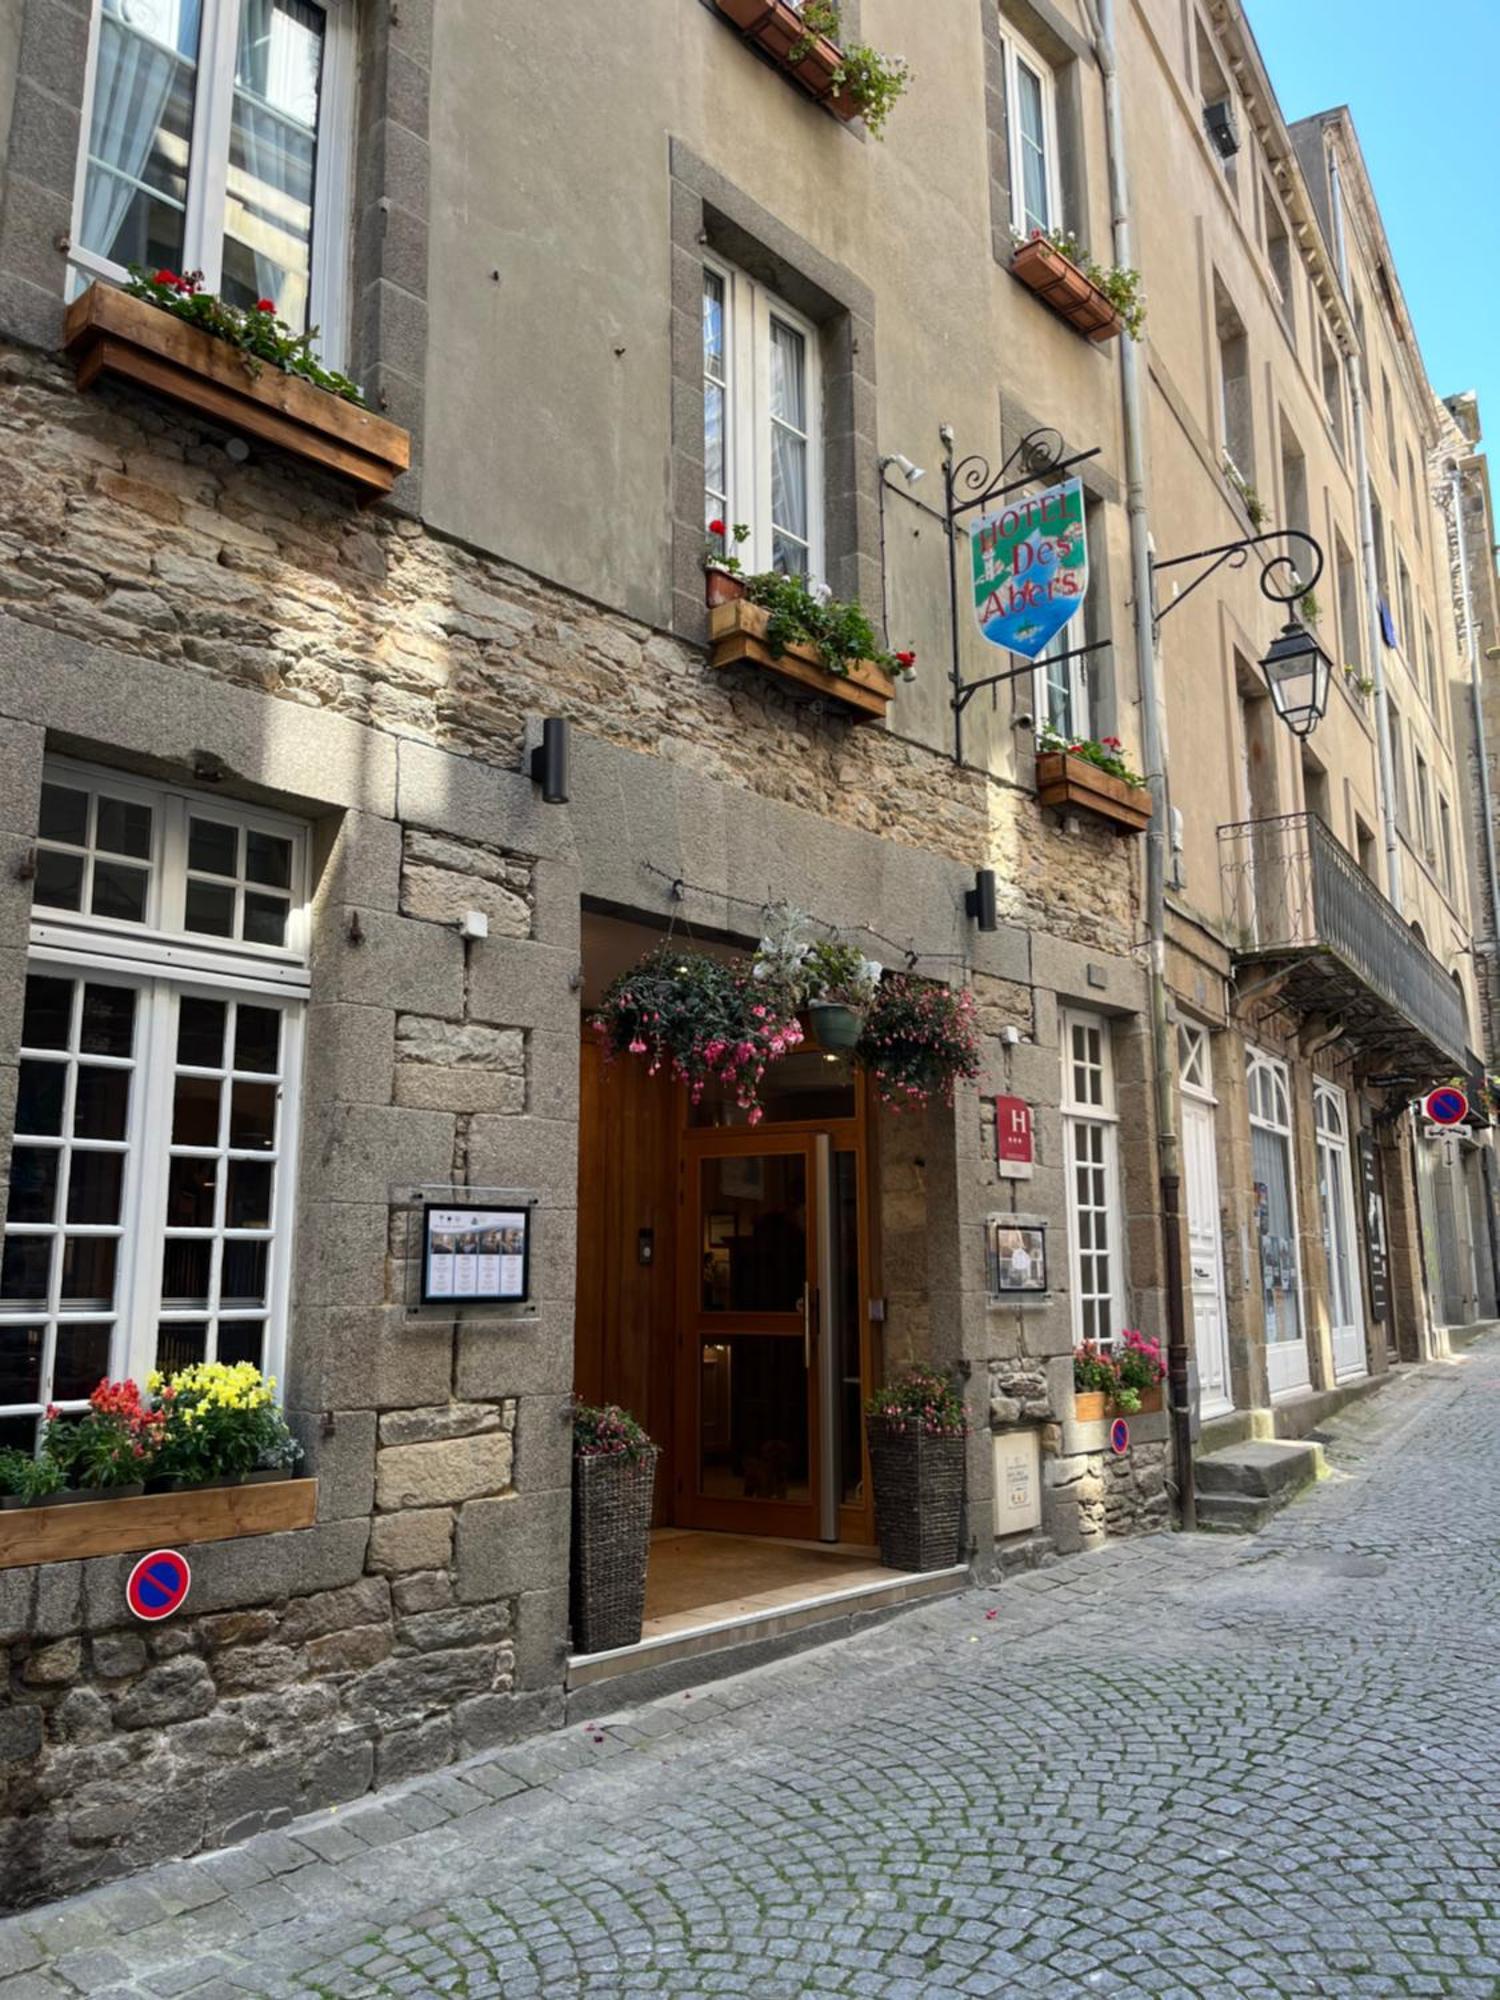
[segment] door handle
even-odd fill
[[[802,1296],[802,1313],[804,1325],[804,1367],[810,1371],[812,1363],[812,1347],[817,1328],[818,1298],[817,1288],[805,1283]]]

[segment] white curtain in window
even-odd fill
[[[244,243],[252,254],[256,294],[274,298],[283,317],[295,326],[305,325],[312,228],[313,184],[324,25],[323,11],[306,0],[240,0],[231,158],[229,238]]]
[[[798,331],[773,318],[771,322],[771,415],[773,566],[786,572],[806,573],[808,565],[808,505],[806,377],[805,339]]]
[[[82,221],[82,246],[103,256],[113,256],[115,241],[144,175],[179,66],[171,44],[182,46],[185,34],[191,33],[190,49],[197,50],[197,5],[159,7],[146,19],[138,8],[129,12],[130,27],[121,19],[126,0],[106,0],[100,22],[90,146],[92,158],[117,171],[109,172],[91,164],[86,183]]]

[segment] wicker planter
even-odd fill
[[[856,661],[846,675],[829,672],[816,648],[796,641],[777,655],[765,640],[771,614],[762,607],[742,599],[716,606],[710,613],[711,664],[716,668],[751,667],[771,675],[796,694],[815,696],[844,710],[852,721],[875,721],[884,718],[895,690],[892,677],[873,661]]]
[[[884,1566],[905,1571],[927,1571],[953,1567],[959,1560],[966,1445],[965,1437],[931,1437],[919,1433],[890,1431],[884,1424],[871,1420],[868,1429],[877,1536]]]
[[[1150,823],[1152,809],[1150,791],[1144,786],[1134,786],[1105,772],[1086,760],[1063,751],[1042,751],[1036,758],[1037,793],[1041,805],[1083,809],[1128,833],[1143,831]]]
[[[1074,263],[1045,240],[1033,239],[1018,247],[1009,266],[1013,274],[1056,313],[1092,342],[1103,343],[1116,338],[1123,329],[1123,318],[1110,301]]]
[[[834,81],[842,60],[842,51],[824,36],[813,36],[810,47],[799,58],[793,58],[792,50],[808,40],[807,30],[797,9],[784,0],[715,0],[716,7],[746,36],[838,118],[847,123],[858,115],[858,107],[851,95]]]
[[[636,1460],[620,1457],[574,1457],[570,1620],[575,1651],[590,1654],[636,1645],[641,1638],[651,1517],[658,1450],[653,1447]]]
[[[101,374],[127,380],[179,402],[230,431],[267,442],[341,477],[367,502],[386,494],[411,461],[409,433],[369,410],[264,362],[256,369],[238,348],[104,282],[96,282],[66,309],[64,344],[75,359],[79,386],[87,389]]]

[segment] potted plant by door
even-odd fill
[[[865,1406],[874,1493],[877,1537],[885,1567],[921,1572],[952,1567],[959,1561],[967,1427],[962,1400],[945,1375],[914,1365],[903,1368]]]
[[[573,1489],[570,1609],[574,1647],[579,1653],[590,1654],[636,1645],[641,1638],[654,1483],[659,1451],[636,1420],[619,1407],[578,1404],[573,1411]]]

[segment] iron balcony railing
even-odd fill
[[[1218,829],[1226,908],[1241,957],[1285,961],[1306,971],[1301,995],[1346,1013],[1353,1038],[1389,1050],[1393,1069],[1465,1071],[1467,1060],[1465,1009],[1458,986],[1316,814],[1300,813],[1227,825]]]

